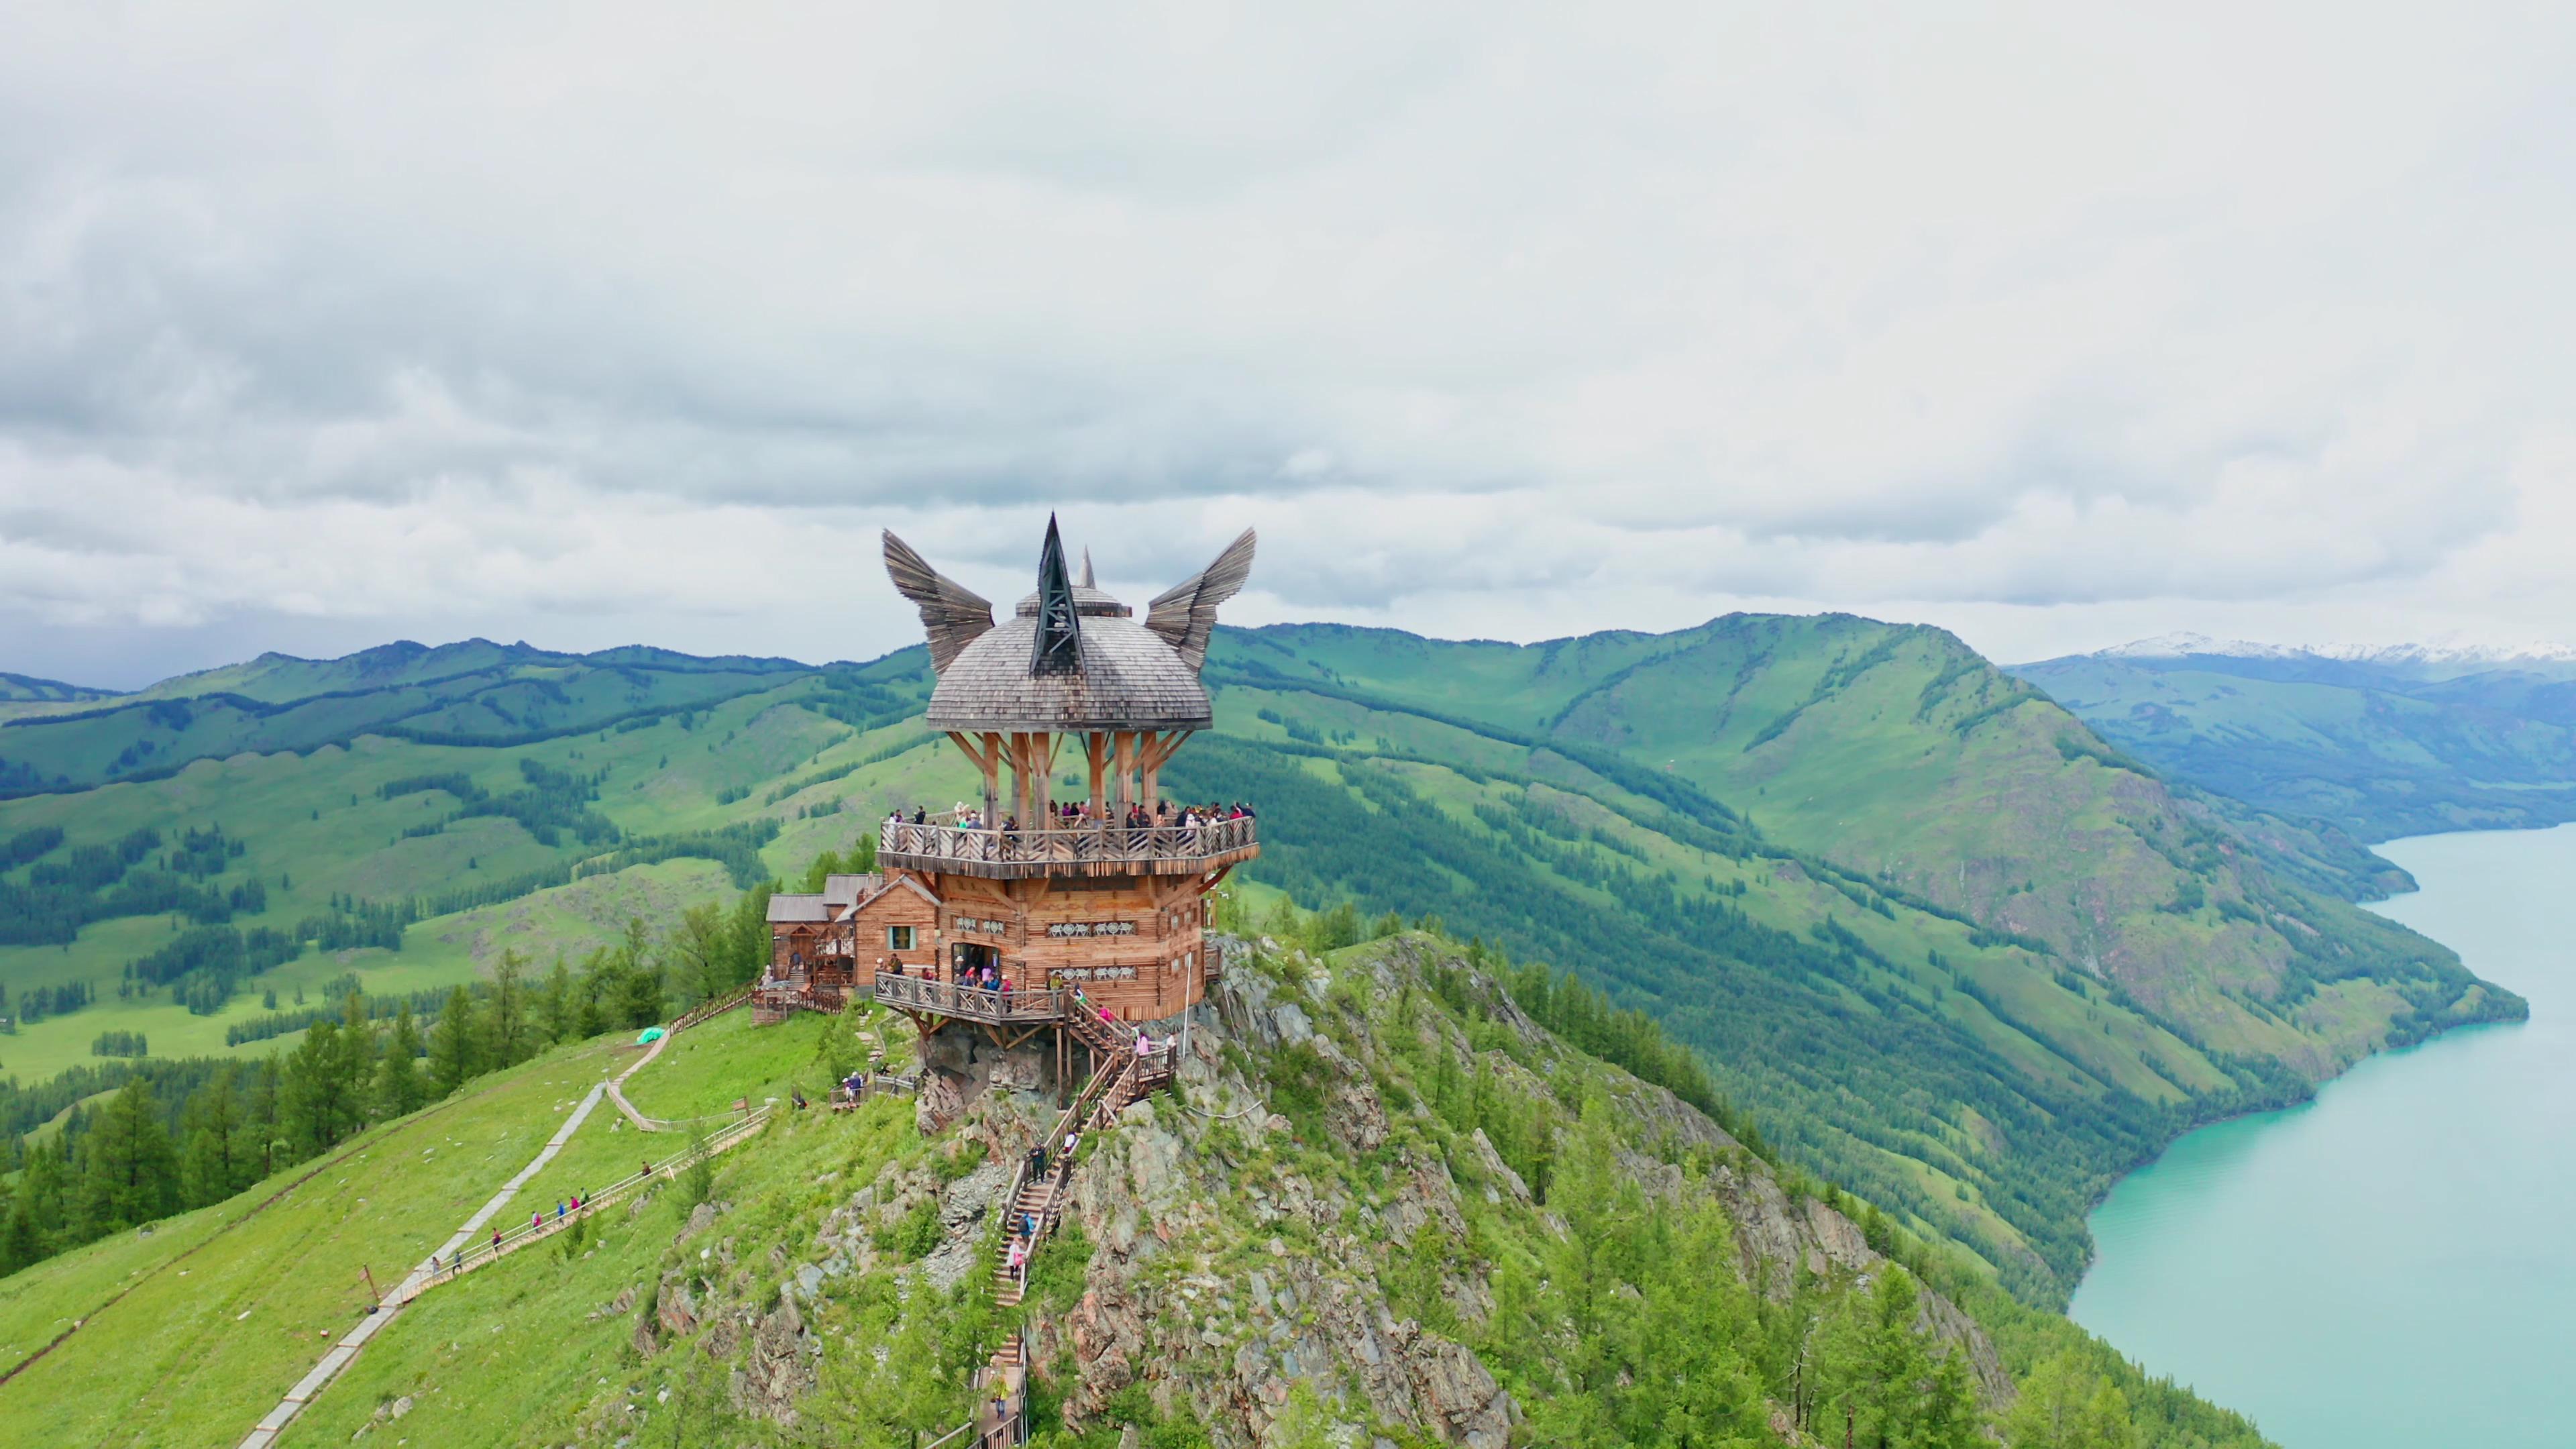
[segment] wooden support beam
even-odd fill
[[[1052,829],[1056,823],[1057,803],[1054,793],[1056,762],[1063,739],[1061,735],[1051,732],[1039,736],[1044,743],[1039,768],[1039,777],[1041,785],[1040,810],[1041,824]]]
[[[988,823],[999,807],[999,769],[1003,754],[1003,736],[997,732],[985,732],[983,736],[986,745],[983,810]]]
[[[1024,815],[1027,784],[1025,762],[1027,735],[1023,732],[1014,731],[1007,736],[1006,755],[1012,775],[1010,798],[1002,813],[1004,818],[987,822],[989,827],[998,827],[1007,819]]]
[[[1109,749],[1108,735],[1100,731],[1090,731],[1085,734],[1085,751],[1089,774],[1089,796],[1092,812],[1096,819],[1107,819],[1108,809],[1105,791]]]
[[[1187,737],[1187,731],[1173,730],[1166,733],[1148,745],[1140,761],[1143,777],[1147,809],[1151,812],[1159,803],[1159,771]]]

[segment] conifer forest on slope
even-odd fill
[[[2086,1259],[2082,1212],[2114,1176],[2199,1119],[2294,1098],[2365,1051],[2521,1009],[2434,944],[2348,907],[2333,886],[2349,860],[2261,845],[1942,633],[1849,618],[1727,617],[1695,630],[1507,646],[1310,625],[1222,633],[1210,666],[1221,722],[1174,761],[1172,790],[1258,806],[1266,851],[1249,884],[1445,926],[1566,970],[1660,1019],[1783,1157],[1885,1206],[1914,1232],[1967,1245],[2030,1302],[2060,1303]],[[12,798],[0,806],[0,985],[19,1030],[0,1039],[0,1121],[16,1144],[85,1137],[112,1090],[141,1073],[171,1114],[212,1067],[300,1045],[353,983],[382,1011],[409,1002],[422,1020],[512,952],[529,978],[632,979],[639,961],[676,995],[742,963],[741,892],[860,842],[889,803],[945,805],[971,778],[916,722],[927,674],[921,650],[827,668],[633,650],[581,657],[479,643],[310,662],[272,657],[125,697],[17,702],[0,733]],[[153,1057],[93,1056],[107,1031],[141,1034]]]

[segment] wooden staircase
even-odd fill
[[[1068,1163],[1052,1162],[1049,1172],[1024,1182],[1010,1204],[1003,1242],[994,1265],[991,1288],[996,1304],[1014,1307],[1024,1299],[1027,1261],[1015,1272],[1008,1263],[1011,1245],[1024,1232],[1024,1225],[1035,1224],[1035,1231],[1027,1236],[1032,1255],[1037,1242],[1053,1228],[1067,1174]]]
[[[1038,1247],[1059,1223],[1075,1162],[1062,1148],[1066,1136],[1105,1128],[1126,1107],[1172,1082],[1176,1052],[1173,1044],[1139,1055],[1135,1030],[1118,1021],[1101,1019],[1095,1010],[1077,1010],[1065,1017],[1065,1026],[1100,1055],[1100,1064],[1041,1140],[1047,1155],[1045,1169],[1034,1173],[1025,1158],[1006,1196],[1008,1211],[989,1286],[996,1305],[1010,1308],[1025,1301],[1028,1270]],[[1025,1331],[1014,1333],[992,1356],[976,1376],[977,1408],[973,1419],[923,1449],[970,1443],[978,1449],[1006,1449],[1027,1439]],[[1024,1239],[1028,1249],[1018,1270],[1010,1265],[1011,1244]],[[998,1414],[990,1407],[998,1399],[1003,1407]]]
[[[1135,1030],[1122,1021],[1101,1016],[1099,1008],[1077,993],[1068,1005],[1062,1020],[1075,1037],[1098,1053],[1133,1052]]]

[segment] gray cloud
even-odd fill
[[[2576,595],[2542,560],[2568,551],[2570,294],[2554,282],[2576,221],[2563,87],[2576,19],[2530,11],[2176,10],[2082,17],[2050,6],[1977,18],[1642,5],[1587,13],[1459,8],[812,14],[461,6],[414,15],[149,5],[16,11],[0,22],[0,646],[45,658],[67,637],[152,661],[241,649],[264,629],[330,640],[491,632],[574,648],[639,639],[820,657],[870,654],[909,635],[872,576],[873,531],[894,525],[994,597],[1017,597],[1043,510],[1059,506],[1125,588],[1184,573],[1247,521],[1266,536],[1248,617],[1333,617],[1502,636],[1686,623],[1732,606],[1839,607],[1936,619],[2010,654],[2104,642],[2090,631],[2257,633],[2343,619],[2520,636],[2553,631]]]

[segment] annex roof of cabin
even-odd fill
[[[997,624],[990,602],[938,572],[890,531],[884,537],[887,568],[896,588],[920,610],[937,679],[925,718],[930,728],[966,732],[1200,729],[1212,723],[1211,705],[1200,676],[1219,605],[1239,591],[1248,577],[1257,537],[1248,529],[1204,570],[1152,600],[1141,623],[1131,608],[1095,587],[1086,555],[1079,583],[1068,568],[1056,522],[1051,517],[1040,553],[1038,589]]]

